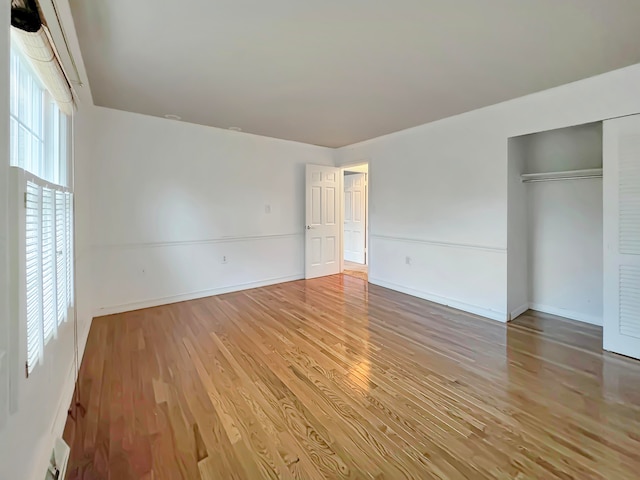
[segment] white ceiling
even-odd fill
[[[336,148],[640,62],[640,0],[164,0],[70,0],[71,7],[95,103],[102,106],[157,116],[177,113],[184,121],[224,128],[237,125],[247,132]]]

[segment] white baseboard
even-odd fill
[[[510,316],[509,321],[511,321],[515,319],[530,309],[530,307],[529,303],[526,303],[518,307],[511,312]]]
[[[163,297],[124,304],[97,308],[94,312],[94,317],[116,314],[175,303],[228,293],[251,289],[303,279],[305,274],[295,274],[297,275],[273,278],[252,282],[187,293]]]
[[[536,303],[530,303],[528,308],[539,312],[562,317],[572,320],[578,321],[598,326],[603,326],[602,318],[599,317],[581,313]]]
[[[443,305],[480,316],[506,324],[507,318],[506,313],[493,310],[452,299],[431,293],[422,291],[374,278],[369,277],[369,283],[410,295]]]

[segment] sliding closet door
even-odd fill
[[[604,155],[603,159],[604,177],[603,189],[604,201],[604,349],[614,352],[640,359],[640,114],[604,122]]]

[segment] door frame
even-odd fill
[[[340,219],[341,223],[340,236],[340,272],[344,273],[344,211],[345,205],[344,182],[344,173],[355,167],[367,166],[366,179],[365,202],[365,264],[369,269],[370,265],[370,248],[369,237],[370,223],[369,219],[370,195],[370,184],[371,168],[369,159],[364,159],[352,162],[345,164],[339,166],[341,174],[340,210]]]

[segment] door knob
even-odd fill
[[[310,230],[312,227],[309,225],[307,225],[306,228],[308,230]]]

